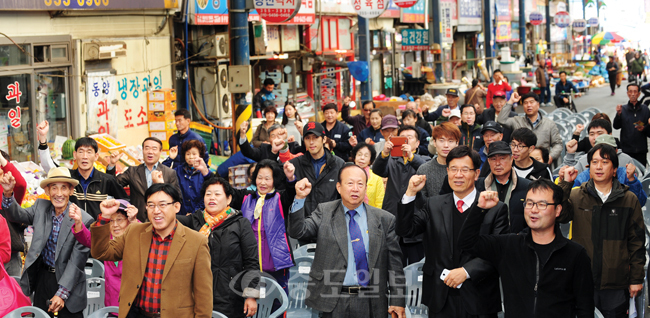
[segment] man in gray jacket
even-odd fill
[[[548,118],[544,118],[539,112],[539,96],[533,92],[525,94],[521,97],[515,91],[512,95],[509,101],[504,107],[497,118],[497,122],[514,131],[519,128],[529,128],[535,133],[538,139],[536,147],[543,147],[549,149],[549,160],[548,164],[550,164],[561,155],[562,149],[562,140],[557,127],[554,121]],[[513,103],[518,102],[521,99],[526,116],[508,117]]]

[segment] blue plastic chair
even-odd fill
[[[296,266],[289,268],[290,276],[288,284],[289,296],[288,294],[289,306],[287,310],[287,316],[294,318],[318,318],[318,311],[310,308],[305,303],[309,278],[309,274],[314,258],[313,256],[305,255],[299,257],[295,257]]]
[[[274,280],[268,277],[262,276],[260,285],[260,297],[257,302],[258,305],[257,312],[253,317],[258,318],[276,318],[285,313],[289,305],[288,297],[280,285]],[[276,311],[271,312],[275,300],[279,301],[281,305]]]
[[[116,316],[108,316],[111,314],[117,314],[119,311],[119,307],[115,306],[108,306],[110,307],[105,307],[98,310],[87,316],[87,318],[101,318],[114,317],[118,317]]]
[[[34,318],[49,318],[49,314],[39,308],[31,306],[26,306],[17,309],[13,311],[6,315],[5,316],[4,318],[21,318],[25,315],[30,314],[32,314]]]

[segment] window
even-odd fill
[[[0,45],[0,67],[7,66],[26,65],[30,64],[31,47],[29,44],[21,46],[25,52],[24,54],[18,47],[13,44],[9,44],[7,45]]]

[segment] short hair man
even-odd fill
[[[421,192],[424,199],[432,196],[436,196],[439,194],[444,182],[447,177],[447,156],[452,149],[458,146],[461,135],[459,127],[449,122],[445,122],[434,127],[433,130],[432,142],[435,146],[437,155],[427,162],[421,165],[417,170],[416,175],[427,175],[426,183]]]
[[[508,80],[499,69],[493,70],[493,82],[489,84],[487,88],[486,107],[488,108],[492,107],[493,102],[493,98],[497,92],[501,92],[506,93],[512,90],[512,88],[508,82]]]
[[[415,175],[420,166],[430,159],[426,156],[421,156],[416,153],[419,143],[418,132],[414,126],[402,126],[398,132],[398,136],[407,138],[407,142],[401,145],[401,156],[394,156],[390,155],[395,145],[390,140],[386,140],[384,148],[373,164],[372,171],[379,176],[383,178],[388,178],[386,182],[386,189],[382,208],[396,216],[398,212],[398,202],[406,190],[404,186],[408,181],[411,176]],[[402,263],[406,265],[420,261],[424,255],[423,247],[421,238],[402,238],[400,241],[400,246],[402,250]]]
[[[616,105],[616,115],[613,121],[613,129],[620,129],[621,150],[633,158],[637,160],[644,166],[647,164],[647,154],[648,152],[647,139],[650,135],[650,109],[639,101],[639,85],[635,83],[627,84],[627,93],[629,100],[626,105]]]
[[[281,151],[287,150],[292,154],[302,153],[300,146],[295,140],[293,136],[289,137],[285,128],[278,124],[275,124],[268,128],[269,139],[269,143],[263,143],[258,147],[252,147],[247,138],[246,134],[250,125],[248,121],[244,121],[240,126],[239,138],[238,142],[242,153],[247,157],[257,162],[267,159],[275,161],[279,161]]]
[[[478,151],[483,147],[483,143],[481,131],[481,125],[476,123],[476,110],[474,106],[470,104],[465,104],[460,106],[461,120],[460,126],[462,135],[460,144],[466,145],[473,149],[473,150]]]
[[[459,97],[459,93],[458,89],[454,88],[449,88],[446,92],[447,105],[443,105],[439,107],[433,112],[428,111],[429,106],[426,104],[422,105],[422,109],[423,117],[428,121],[434,122],[435,121],[442,117],[443,120],[445,120],[451,115],[450,111],[458,108]]]
[[[477,115],[481,115],[485,110],[484,99],[487,95],[487,88],[483,87],[480,83],[478,79],[472,79],[472,88],[466,91],[465,97],[466,95],[465,103],[470,104],[475,106]]]
[[[418,154],[426,156],[430,155],[428,149],[430,134],[427,133],[426,130],[417,125],[418,118],[416,113],[412,110],[408,109],[402,112],[402,126],[411,126],[418,130],[419,138],[420,142],[418,148]]]
[[[34,226],[34,232],[31,244],[25,260],[25,269],[20,280],[21,289],[26,296],[34,293],[33,304],[46,312],[58,313],[59,317],[82,317],[87,304],[86,279],[83,272],[90,250],[77,241],[70,231],[75,222],[68,216],[72,209],[81,215],[83,224],[88,227],[93,221],[92,217],[69,200],[79,182],[76,178],[72,178],[68,168],[61,167],[50,169],[47,179],[41,181],[40,185],[51,199],[37,199],[31,208],[24,209],[15,201],[13,192],[16,181],[9,171],[0,180],[3,190],[2,208],[6,211],[8,221]]]
[[[290,213],[289,232],[292,237],[301,240],[316,241],[317,245],[310,275],[306,301],[306,305],[323,312],[323,317],[381,317],[393,313],[401,318],[405,318],[405,281],[398,242],[399,239],[395,233],[395,217],[387,212],[364,203],[366,194],[368,177],[363,169],[353,164],[348,164],[339,170],[339,176],[336,188],[342,199],[321,204],[312,212],[306,213],[305,199],[316,189],[307,179],[300,180],[296,185],[296,196]],[[304,217],[308,213],[312,217]]]
[[[577,97],[581,96],[581,95],[575,86],[572,82],[567,80],[567,75],[566,71],[560,71],[559,76],[560,74],[560,80],[555,86],[555,95],[553,98],[555,103],[557,107],[569,107],[569,98],[564,94],[570,94],[571,92],[575,92]]]
[[[99,157],[99,148],[97,142],[93,139],[89,137],[82,137],[76,141],[73,155],[78,168],[70,171],[71,177],[79,181],[75,185],[75,189],[73,202],[76,202],[80,207],[94,218],[98,216],[100,212],[99,207],[100,202],[104,200],[109,196],[118,199],[127,199],[128,197],[124,189],[117,181],[114,176],[101,172],[94,168],[94,163]],[[45,171],[47,172],[56,166],[51,158],[47,142],[47,136],[49,129],[49,122],[43,121],[37,127],[37,133],[39,141],[39,157]]]
[[[477,117],[476,122],[481,125],[483,125],[490,121],[496,121],[498,116],[506,103],[506,93],[503,91],[495,91],[493,97],[492,106],[484,111],[481,115]],[[503,140],[510,140],[511,129],[505,128],[503,131]],[[518,114],[511,110],[508,117],[513,117],[518,116]]]
[[[275,96],[273,93],[275,86],[275,82],[270,78],[266,78],[263,82],[262,87],[258,93],[254,95],[253,102],[253,108],[255,114],[261,115],[261,111],[267,107],[275,105]]]
[[[333,149],[331,149],[335,155],[346,161],[349,159],[349,153],[352,148],[350,138],[353,135],[350,129],[344,124],[337,120],[338,114],[338,106],[334,103],[329,103],[323,107],[323,115],[325,119],[321,124],[325,129],[325,135],[327,136],[329,144],[333,143]]]
[[[172,184],[179,191],[181,191],[175,170],[172,169],[159,163],[163,144],[157,137],[148,137],[143,140],[142,146],[144,163],[128,169],[116,177],[118,183],[122,186],[130,186],[130,203],[138,209],[137,219],[144,223],[147,220],[146,207],[144,195],[147,189],[155,183],[165,183]],[[116,171],[115,166],[124,153],[118,152],[113,152],[109,160],[109,164],[106,170],[109,175],[115,175]]]
[[[578,142],[574,139],[573,140],[568,141],[566,145],[567,153],[564,158],[563,165],[574,166],[579,173],[583,172],[589,165],[586,154],[576,158],[576,151],[578,146]],[[634,164],[633,158],[627,154],[617,149],[617,143],[615,137],[609,134],[600,135],[594,138],[594,145],[598,143],[597,141],[606,142],[611,146],[615,148],[617,153],[618,160],[621,166],[626,166],[629,164]]]
[[[459,249],[457,243],[462,225],[467,215],[467,211],[477,206],[475,182],[478,178],[478,168],[480,161],[478,154],[466,146],[459,146],[450,151],[447,158],[448,172],[453,193],[428,198],[420,210],[415,207],[415,196],[425,185],[427,176],[415,175],[410,178],[406,192],[400,199],[395,230],[397,234],[403,237],[413,237],[424,233],[425,248],[426,257],[424,266],[422,303],[429,307],[429,317],[496,317],[501,308],[498,274],[492,265],[481,259],[473,257]],[[508,232],[508,214],[506,205],[499,202],[486,212],[486,218],[481,229],[481,234],[503,234]]]
[[[185,316],[204,317],[211,317],[213,305],[213,279],[210,264],[210,256],[207,237],[186,227],[176,220],[176,215],[181,209],[181,193],[172,185],[165,183],[155,183],[145,192],[146,206],[149,222],[140,224],[130,224],[122,236],[110,240],[110,218],[118,209],[121,203],[110,199],[101,203],[102,213],[97,221],[91,227],[91,250],[93,257],[99,260],[115,262],[121,261],[124,269],[120,286],[119,307],[120,318],[129,317],[181,317]]]
[[[487,154],[488,154],[490,145],[494,142],[498,141],[503,140],[503,133],[504,129],[499,123],[492,121],[487,121],[482,127],[481,132],[483,139],[484,146],[478,151],[482,163],[480,167],[481,171],[480,173],[480,177],[486,177],[490,173],[490,169],[489,164],[487,161]]]
[[[580,140],[580,135],[584,126],[580,124],[576,125],[576,129],[571,137],[578,142],[578,147],[575,152],[580,152],[587,153],[595,144],[595,139],[599,136],[605,134],[612,135],[612,126],[610,121],[606,119],[601,118],[599,119],[592,119],[587,128],[588,136]],[[566,161],[566,155],[565,158]]]
[[[508,216],[510,233],[518,233],[523,230],[526,226],[524,218],[524,211],[521,202],[526,198],[526,194],[530,181],[519,176],[517,172],[513,169],[513,152],[509,144],[504,141],[496,141],[491,146],[488,155],[488,162],[490,166],[491,173],[485,178],[480,178],[477,183],[477,191],[495,191],[498,195],[498,199],[508,207],[509,217]]]
[[[590,259],[584,247],[565,238],[557,225],[557,220],[562,210],[562,189],[548,179],[539,179],[530,184],[523,204],[525,220],[528,227],[520,234],[497,235],[484,235],[480,233],[482,226],[490,208],[498,204],[498,194],[490,191],[481,192],[477,205],[470,210],[461,232],[458,244],[460,249],[484,260],[495,267],[499,272],[503,289],[505,313],[505,318],[533,317],[538,316],[564,318],[590,318],[594,316],[593,284]]]
[[[542,162],[537,161],[531,157],[531,153],[536,149],[537,137],[529,128],[519,128],[512,133],[512,140],[510,143],[514,160],[513,167],[519,177],[535,181],[542,178],[553,180],[553,175],[548,165]]]
[[[361,104],[361,108],[362,114],[351,116],[350,111],[349,103],[351,101],[349,97],[346,97],[342,106],[341,111],[341,117],[343,121],[353,126],[353,130],[352,128],[353,135],[358,136],[365,128],[371,127],[370,120],[370,112],[377,107],[374,102],[370,100],[364,101]]]
[[[497,118],[497,122],[513,130],[520,128],[528,128],[534,132],[537,136],[537,142],[536,146],[549,148],[550,156],[548,164],[550,164],[561,155],[563,143],[557,127],[555,123],[552,119],[543,117],[539,111],[539,96],[534,93],[530,93],[526,94],[521,97],[515,92],[511,97],[510,101],[505,106]],[[510,118],[507,116],[512,107],[512,102],[518,102],[520,99],[522,102],[525,115],[522,117],[518,116]]]
[[[417,120],[416,125],[417,126],[425,130],[429,136],[432,134],[432,126],[423,118],[422,113],[422,109],[417,105],[421,103],[421,101],[408,101],[405,105],[405,110],[411,110],[415,112],[417,116]]]
[[[169,148],[176,148],[179,154],[173,159],[169,157],[165,159],[164,164],[169,167],[177,166],[185,162],[185,155],[181,151],[181,146],[185,141],[192,140],[199,140],[205,145],[206,145],[204,139],[197,133],[190,129],[191,117],[191,113],[185,109],[179,109],[174,113],[175,117],[175,122],[178,132],[169,137]],[[204,162],[209,163],[209,148],[206,146],[206,150],[203,156]]]
[[[607,317],[626,317],[630,298],[636,297],[642,289],[645,276],[644,266],[646,261],[645,240],[645,227],[639,199],[615,178],[618,165],[618,159],[614,148],[606,144],[597,144],[588,154],[591,180],[574,189],[573,184],[578,173],[574,167],[564,166],[559,171],[559,184],[564,192],[564,200],[562,204],[562,212],[558,220],[563,223],[572,221],[572,240],[585,247],[592,262],[595,306]]]

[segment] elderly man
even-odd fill
[[[146,208],[150,222],[139,224],[130,224],[122,236],[110,240],[110,227],[111,217],[118,209],[121,203],[111,199],[102,202],[100,219],[91,226],[92,242],[92,254],[97,260],[114,262],[121,261],[124,269],[120,289],[119,317],[158,317],[162,318],[183,317],[210,318],[212,313],[213,297],[212,272],[210,266],[210,255],[206,236],[192,230],[177,222],[176,215],[181,209],[181,193],[170,184],[153,184],[145,193]]]
[[[435,121],[442,116],[444,120],[451,115],[451,110],[458,109],[459,95],[458,89],[453,88],[449,88],[446,92],[447,105],[440,106],[433,112],[428,112],[428,105],[424,104],[422,107],[422,111],[424,118],[428,121]]]
[[[51,200],[37,199],[33,206],[24,210],[15,201],[13,191],[16,181],[9,171],[0,180],[3,190],[2,208],[6,211],[8,221],[34,226],[34,233],[31,245],[25,260],[25,269],[20,280],[21,287],[25,295],[34,294],[33,302],[35,306],[51,313],[57,313],[60,318],[75,317],[84,318],[83,311],[87,306],[86,283],[84,272],[85,264],[89,254],[89,249],[78,242],[71,232],[74,221],[68,216],[70,211],[74,209],[77,214],[81,214],[84,225],[88,226],[93,222],[93,218],[74,204],[68,202],[79,181],[71,177],[69,169],[61,167],[50,169],[47,179],[41,181],[40,185]]]
[[[295,154],[300,153],[300,145],[296,143],[293,136],[289,137],[285,128],[278,124],[275,124],[268,128],[269,138],[270,143],[263,143],[258,147],[252,147],[247,139],[246,134],[249,127],[249,121],[245,121],[241,123],[238,142],[241,150],[244,156],[257,162],[265,159],[269,159],[274,161],[278,161],[282,150],[288,149],[290,153]]]
[[[637,160],[644,166],[647,164],[648,144],[647,140],[650,135],[650,109],[639,100],[639,85],[635,83],[627,84],[627,93],[629,100],[626,105],[616,105],[616,115],[613,121],[613,129],[620,129],[621,150],[633,158]]]
[[[505,127],[515,130],[519,128],[528,128],[536,134],[538,140],[536,146],[549,149],[549,162],[546,164],[550,164],[561,155],[563,144],[560,134],[555,122],[552,119],[543,117],[539,110],[539,96],[531,92],[520,97],[515,91],[511,97],[510,101],[506,105],[497,117],[497,121]],[[513,103],[522,100],[525,116],[508,117]]]
[[[504,133],[503,135],[504,130],[502,126],[498,123],[493,121],[487,121],[482,127],[481,133],[483,138],[484,145],[478,152],[482,163],[481,168],[480,177],[486,177],[490,172],[490,167],[487,161],[487,157],[489,150],[490,145],[494,142],[503,140]]]
[[[321,204],[311,213],[303,212],[304,201],[313,188],[307,179],[300,180],[296,185],[296,196],[289,215],[290,223],[289,231],[291,236],[300,240],[315,240],[317,244],[309,280],[306,305],[323,312],[323,318],[335,318],[386,317],[386,310],[390,314],[394,313],[400,318],[405,317],[405,281],[398,239],[395,233],[395,217],[386,211],[378,209],[364,203],[366,193],[368,176],[362,168],[352,164],[348,164],[339,170],[339,180],[336,187],[342,199]],[[305,219],[305,214],[312,215]]]

